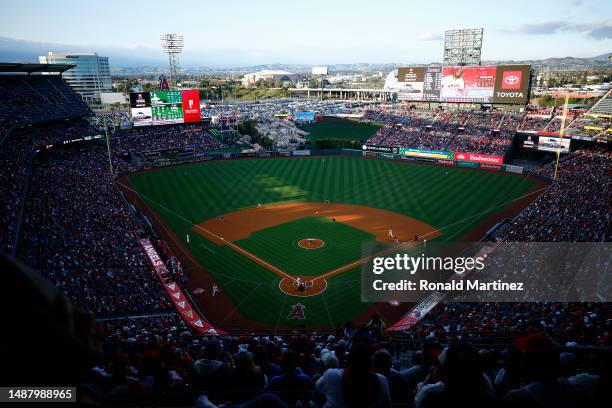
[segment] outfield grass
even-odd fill
[[[369,138],[380,129],[381,124],[363,123],[355,120],[333,117],[325,117],[324,120],[310,124],[299,125],[300,129],[310,132],[309,139],[312,140],[328,139],[341,140],[354,140],[362,142]]]
[[[376,242],[375,237],[371,234],[338,222],[334,222],[328,218],[312,216],[304,218],[255,232],[248,238],[236,242],[237,245],[272,264],[287,273],[294,276],[318,276],[337,268],[348,264],[361,258],[361,244],[365,242]],[[298,240],[306,238],[317,238],[324,241],[324,246],[317,249],[305,249],[298,246]]]
[[[190,250],[202,265],[213,275],[222,288],[246,318],[268,322],[272,324],[317,326],[343,322],[354,318],[370,305],[360,303],[359,267],[330,279],[327,290],[320,296],[299,299],[285,295],[278,290],[279,277],[226,246],[219,246],[191,231],[191,225],[241,208],[254,207],[259,201],[263,204],[294,201],[323,201],[327,198],[334,202],[361,205],[385,209],[411,216],[442,230],[441,241],[456,241],[486,218],[507,207],[511,201],[525,194],[535,184],[531,180],[516,175],[459,168],[438,167],[397,161],[367,160],[357,157],[313,157],[301,158],[218,161],[141,173],[130,177],[131,183],[148,205],[160,214],[181,240],[189,233],[191,237]],[[306,306],[306,322],[286,320],[291,305],[299,302]],[[291,250],[284,245],[277,245],[275,251],[281,252]]]

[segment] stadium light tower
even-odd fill
[[[481,65],[481,55],[483,35],[483,28],[477,28],[475,29],[457,29],[445,31],[445,37],[443,63],[444,66],[458,66]]]
[[[159,36],[161,40],[161,45],[165,53],[167,53],[169,58],[170,78],[170,82],[175,84],[174,85],[176,89],[178,81],[179,65],[179,56],[183,49],[184,43],[182,34],[163,34]]]

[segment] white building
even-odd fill
[[[101,57],[94,53],[61,53],[49,52],[47,56],[39,56],[39,62],[45,64],[74,64],[75,67],[63,73],[62,77],[71,86],[73,90],[81,95],[83,99],[89,102],[100,99],[100,93],[113,91],[109,66],[108,57]]]
[[[277,70],[263,70],[257,72],[244,75],[242,79],[242,85],[246,87],[255,86],[259,80],[267,81],[280,82],[289,82],[296,83],[299,79],[299,75],[285,71]]]

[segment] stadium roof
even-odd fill
[[[12,63],[8,63],[0,62],[0,73],[26,73],[30,74],[34,72],[57,72],[61,73],[66,71],[76,66],[72,64],[34,64]]]

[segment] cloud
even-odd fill
[[[566,27],[570,24],[562,21],[551,21],[547,22],[532,24],[525,24],[520,27],[517,31],[521,33],[533,35],[544,35],[553,34]]]
[[[577,33],[582,33],[595,40],[612,39],[612,20],[604,20],[602,21],[578,24],[566,21],[553,21],[531,24],[524,24],[519,29],[513,30],[501,30],[508,33],[520,33],[530,35],[547,35],[572,32]]]
[[[599,40],[608,39],[612,39],[612,20],[608,20],[596,23],[587,25],[578,24],[572,27],[575,31],[579,31],[586,32],[588,36],[594,39]]]
[[[422,33],[424,34],[419,34],[417,37],[418,40],[425,41],[440,41],[445,39],[442,35],[430,33]]]

